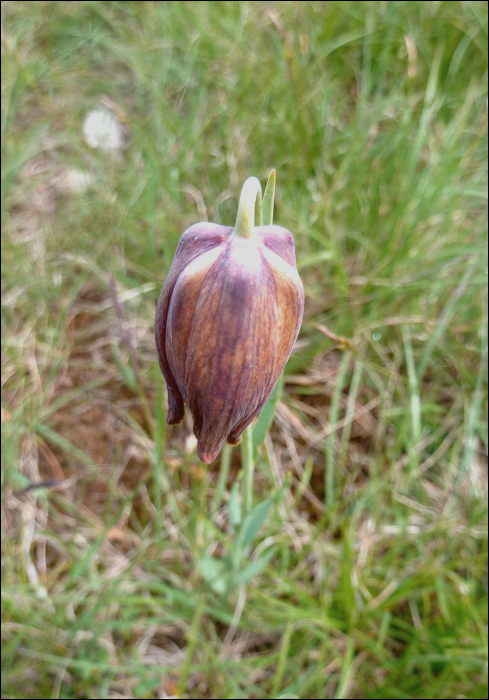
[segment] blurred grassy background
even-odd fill
[[[487,236],[487,2],[2,2],[2,698],[280,698],[487,698]],[[251,561],[274,545],[273,556],[260,575],[229,598],[220,597],[202,581],[198,566],[206,552],[219,556],[231,546],[226,507],[209,517],[220,463],[205,470],[195,455],[190,422],[165,428],[163,389],[152,336],[155,305],[182,230],[203,218],[233,226],[241,184],[251,174],[264,180],[273,166],[278,171],[275,221],[295,233],[298,265],[306,290],[306,313],[272,429],[258,460],[255,492],[260,499],[293,473],[285,504],[267,522]],[[121,122],[126,145],[118,155],[88,147],[82,132],[85,115],[102,104]],[[234,450],[229,486],[239,472],[239,450]],[[24,491],[31,483],[47,480],[52,487]]]

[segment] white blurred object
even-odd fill
[[[65,180],[65,187],[70,192],[78,194],[82,194],[92,186],[94,182],[94,178],[87,172],[74,168],[69,168],[64,172]]]
[[[72,167],[56,171],[50,178],[49,183],[53,189],[62,194],[82,194],[95,184],[95,179],[89,172]]]
[[[83,126],[83,132],[86,143],[93,148],[97,148],[106,153],[120,151],[124,144],[124,133],[123,128],[117,118],[111,111],[102,108],[98,108],[91,111],[85,119]]]
[[[190,434],[186,436],[185,441],[185,449],[187,453],[191,453],[192,452],[196,449],[197,445],[197,438],[192,434]]]

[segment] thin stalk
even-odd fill
[[[218,511],[223,499],[225,489],[229,473],[231,458],[232,446],[226,443],[223,447],[221,453],[221,461],[215,496],[212,507],[211,513],[212,517]]]
[[[243,515],[245,516],[250,513],[252,508],[253,488],[254,463],[253,458],[253,428],[251,424],[243,432],[241,448],[242,454],[242,461],[243,477],[242,481],[243,495]]]

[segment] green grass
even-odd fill
[[[9,698],[232,698],[487,698],[487,4],[482,2],[69,2],[2,2],[2,697]],[[241,184],[252,174],[264,182],[273,166],[277,171],[276,221],[295,234],[299,270],[306,290],[306,314],[297,347],[287,367],[283,393],[269,437],[258,451],[253,502],[263,500],[292,473],[283,504],[269,514],[249,563],[271,556],[259,574],[227,595],[219,595],[201,576],[206,560],[234,552],[226,496],[215,520],[210,516],[218,487],[218,463],[207,470],[197,461],[189,422],[170,428],[164,422],[165,394],[152,336],[155,304],[182,231],[203,218],[233,226]],[[84,117],[101,100],[108,101],[127,129],[127,143],[120,160],[87,147],[81,134]],[[73,168],[91,175],[92,183],[84,193],[74,193],[69,176]],[[231,454],[227,494],[239,471],[239,450]],[[54,479],[56,486],[20,492],[32,482]],[[332,341],[317,326],[348,340]]]

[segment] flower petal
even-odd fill
[[[209,463],[216,457],[227,437],[232,434],[235,442],[240,437],[234,432],[242,425],[241,431],[251,421],[263,402],[265,392],[272,381],[278,342],[277,329],[278,312],[274,279],[264,261],[261,246],[254,241],[239,239],[230,242],[225,252],[215,264],[202,285],[194,316],[194,320],[188,344],[185,381],[189,407],[194,417],[194,431],[199,441],[199,454],[204,462]]]
[[[157,304],[155,323],[155,336],[157,351],[160,367],[168,387],[168,404],[167,423],[172,424],[178,423],[183,419],[185,410],[182,394],[172,373],[168,362],[165,339],[167,331],[167,321],[168,311],[174,287],[179,276],[186,266],[203,253],[223,243],[232,234],[232,228],[205,222],[203,222],[192,226],[182,234],[171,268]]]

